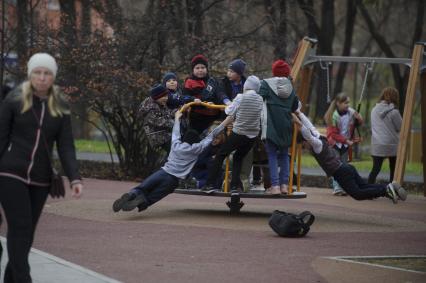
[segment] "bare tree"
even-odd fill
[[[351,54],[352,43],[353,35],[355,24],[357,8],[357,2],[360,0],[347,0],[346,5],[346,17],[345,32],[345,36],[342,53],[342,56],[350,56]],[[343,85],[344,80],[348,64],[348,63],[342,61],[339,66],[336,77],[336,81],[334,91],[334,95],[336,95],[342,91]]]
[[[265,0],[264,3],[265,8],[268,21],[268,24],[270,28],[270,32],[271,44],[274,48],[274,55],[276,59],[287,59],[288,54],[287,51],[288,34],[287,33],[287,5],[288,5],[286,0],[278,1],[278,7],[274,7],[274,4],[272,0]]]
[[[307,1],[303,0],[298,0],[299,7],[301,8],[305,15],[308,23],[308,31],[310,36],[318,38],[317,54],[322,55],[333,55],[333,43],[335,31],[334,16],[334,0],[323,0],[321,8],[321,25],[318,24],[314,11],[314,2],[310,0]],[[331,67],[325,70],[316,65],[314,72],[317,73],[316,88],[317,97],[316,104],[316,117],[322,116],[327,110],[327,98],[329,94],[326,94],[328,90],[324,82],[332,75],[332,69]],[[326,73],[328,69],[329,74]]]
[[[394,58],[397,57],[388,41],[383,34],[379,30],[376,24],[370,14],[367,8],[361,0],[358,7],[364,19],[370,33],[386,57]],[[404,95],[405,83],[408,72],[407,68],[404,73],[401,73],[400,66],[393,64],[391,65],[393,77],[396,87],[399,91],[400,95],[400,111],[402,112],[404,108],[405,97]],[[424,1],[420,0],[417,1],[416,10],[417,11],[416,20],[414,26],[414,30],[411,41],[413,45],[412,44],[411,49],[415,42],[419,41],[423,32],[424,19],[425,7]]]

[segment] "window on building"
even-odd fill
[[[57,0],[48,0],[47,2],[47,6],[48,10],[60,10],[60,8],[59,1]]]

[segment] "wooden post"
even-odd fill
[[[316,42],[313,41],[307,37],[305,37],[302,41],[298,51],[297,56],[294,61],[294,63],[291,70],[291,74],[290,74],[293,79],[293,81],[296,81],[300,70],[305,59],[306,55],[310,49],[314,46]]]
[[[297,56],[294,61],[294,63],[291,72],[291,76],[293,79],[293,83],[296,82],[306,55],[310,49],[314,46],[315,42],[306,37],[305,37],[302,42],[299,48]],[[290,150],[291,152],[290,165],[288,193],[292,195],[293,189],[294,162],[297,154],[296,148],[297,144],[296,143],[297,131],[298,131],[296,126],[294,126],[291,146]],[[306,80],[309,79],[310,81],[310,76],[302,76],[302,80],[300,84],[302,88],[306,86]]]
[[[301,71],[301,78],[299,86],[298,84],[298,89],[297,93],[300,100],[302,104],[302,112],[304,112],[306,105],[307,102],[309,98],[310,87],[313,70],[313,66],[306,66],[308,67],[304,67]]]
[[[400,184],[403,182],[406,160],[407,148],[407,143],[411,128],[411,123],[413,112],[414,105],[415,101],[415,96],[416,84],[419,73],[419,69],[422,59],[424,46],[422,42],[422,44],[417,44],[415,45],[412,58],[410,74],[405,98],[405,104],[399,140],[396,165],[395,169],[394,180]]]
[[[426,174],[426,69],[421,73],[420,78],[421,102],[421,113],[422,135],[422,153],[423,173],[423,180],[425,180]],[[426,196],[426,188],[423,184],[424,196]],[[423,62],[423,64],[426,64],[426,62]]]

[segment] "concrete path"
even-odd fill
[[[32,278],[34,283],[74,283],[78,282],[85,283],[121,283],[118,281],[107,277],[78,265],[72,263],[65,260],[33,248],[31,251],[29,259],[30,262]],[[5,250],[1,262],[1,278],[3,279],[4,275],[5,265],[8,259],[6,249],[6,241],[4,237],[0,237],[1,243]]]

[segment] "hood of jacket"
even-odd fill
[[[392,103],[389,104],[384,101],[382,101],[376,104],[376,108],[377,114],[378,112],[381,119],[385,118],[392,110],[396,109],[395,105]]]
[[[271,77],[273,78],[265,79],[265,80],[268,85],[276,95],[282,98],[287,98],[290,96],[293,91],[293,87],[291,82],[288,78],[284,77]]]

